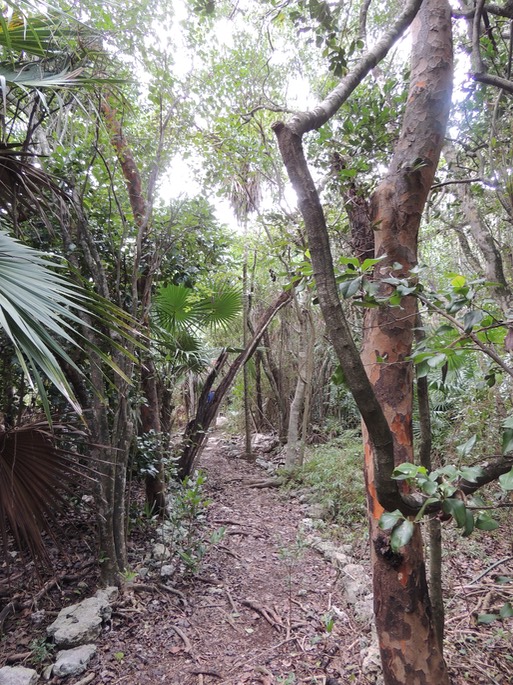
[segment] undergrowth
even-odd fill
[[[363,456],[362,439],[359,430],[353,429],[346,431],[326,444],[308,447],[303,466],[285,470],[282,474],[289,486],[304,488],[309,494],[309,503],[321,505],[324,520],[344,525],[365,522],[365,495],[363,469]]]

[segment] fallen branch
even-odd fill
[[[283,624],[278,614],[271,608],[265,607],[261,605],[257,602],[253,600],[242,600],[242,604],[250,608],[254,611],[258,613],[273,627],[278,629],[283,628]]]
[[[258,489],[273,488],[277,488],[282,486],[285,482],[283,478],[272,478],[263,480],[255,481],[251,481],[245,483],[248,487]]]
[[[182,630],[176,626],[172,625],[171,624],[171,629],[181,638],[184,643],[185,647],[185,651],[188,653],[192,653],[192,645],[188,638]],[[199,671],[201,674],[201,672],[205,673],[205,671]]]
[[[196,675],[206,675],[217,678],[222,679],[222,675],[216,671],[211,669],[205,668],[197,668],[187,671],[191,674]]]

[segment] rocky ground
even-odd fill
[[[112,604],[112,614],[96,643],[97,651],[84,673],[63,679],[49,675],[49,683],[149,685],[155,683],[183,685],[210,685],[346,684],[370,685],[380,678],[370,628],[370,605],[367,555],[363,542],[349,546],[320,535],[305,497],[258,485],[267,477],[262,460],[255,466],[237,458],[238,449],[221,435],[213,435],[201,461],[207,476],[205,493],[211,501],[202,535],[211,541],[201,562],[196,564],[191,575],[179,576],[180,560],[169,556],[165,531],[140,521],[131,535],[131,570],[124,591]],[[486,626],[476,626],[475,611],[489,610],[513,588],[506,583],[497,595],[494,575],[513,575],[510,541],[491,536],[482,544],[466,542],[465,558],[449,549],[446,561],[449,601],[447,653],[455,685],[486,683],[491,685],[513,683],[511,620]],[[46,629],[62,607],[94,594],[97,577],[92,559],[95,553],[86,523],[74,521],[66,567],[56,550],[55,555],[57,573],[34,582],[32,569],[14,560],[4,580],[0,574],[0,622],[5,632],[0,645],[0,667],[5,664],[35,667],[41,674],[54,657],[51,645],[46,640]],[[4,610],[14,600],[15,612]],[[486,571],[496,560],[500,562],[493,571]],[[493,548],[488,559],[485,544]]]

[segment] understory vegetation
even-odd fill
[[[512,99],[513,13],[511,2],[429,0],[334,2],[327,0],[145,0],[141,3],[82,0],[38,4],[6,0],[0,11],[0,542],[4,559],[0,584],[0,629],[24,606],[10,598],[10,559],[23,559],[49,574],[58,555],[54,543],[75,513],[90,512],[90,561],[102,585],[126,586],[139,563],[133,540],[155,535],[168,578],[199,578],[208,545],[221,545],[225,528],[207,532],[208,486],[201,468],[202,453],[214,430],[223,431],[227,459],[270,468],[269,488],[285,481],[331,528],[338,526],[347,541],[369,539],[376,627],[384,685],[449,685],[451,676],[444,655],[445,608],[452,602],[452,557],[486,557],[485,575],[506,563],[503,542],[510,534],[513,482],[513,215]],[[489,607],[469,608],[479,625],[509,632],[513,613],[509,579]]]

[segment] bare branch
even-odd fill
[[[378,42],[375,46],[364,55],[354,68],[350,71],[321,103],[311,111],[298,113],[288,122],[288,126],[294,134],[300,136],[309,131],[318,129],[334,115],[368,74],[386,55],[395,42],[402,36],[415,17],[422,3],[422,0],[408,0],[404,10],[397,20],[390,29]]]
[[[366,27],[368,11],[372,0],[363,0],[362,5],[360,9],[359,20],[359,38],[366,42]]]
[[[498,479],[502,475],[509,472],[513,467],[513,454],[507,455],[499,455],[491,457],[488,461],[477,465],[482,469],[482,474],[473,482],[463,480],[460,486],[460,490],[465,494],[472,494],[485,485]]]
[[[498,76],[485,73],[473,73],[472,78],[476,81],[487,85],[491,85],[501,89],[505,92],[509,94],[513,95],[513,83],[507,79]]]
[[[431,186],[431,191],[445,186],[457,184],[486,183],[484,184],[489,185],[489,182],[479,177],[467,179],[455,179],[443,182],[438,183]]]
[[[472,34],[472,65],[473,69],[476,73],[480,73],[486,71],[486,68],[482,59],[480,48],[481,24],[485,0],[477,0],[473,19]]]

